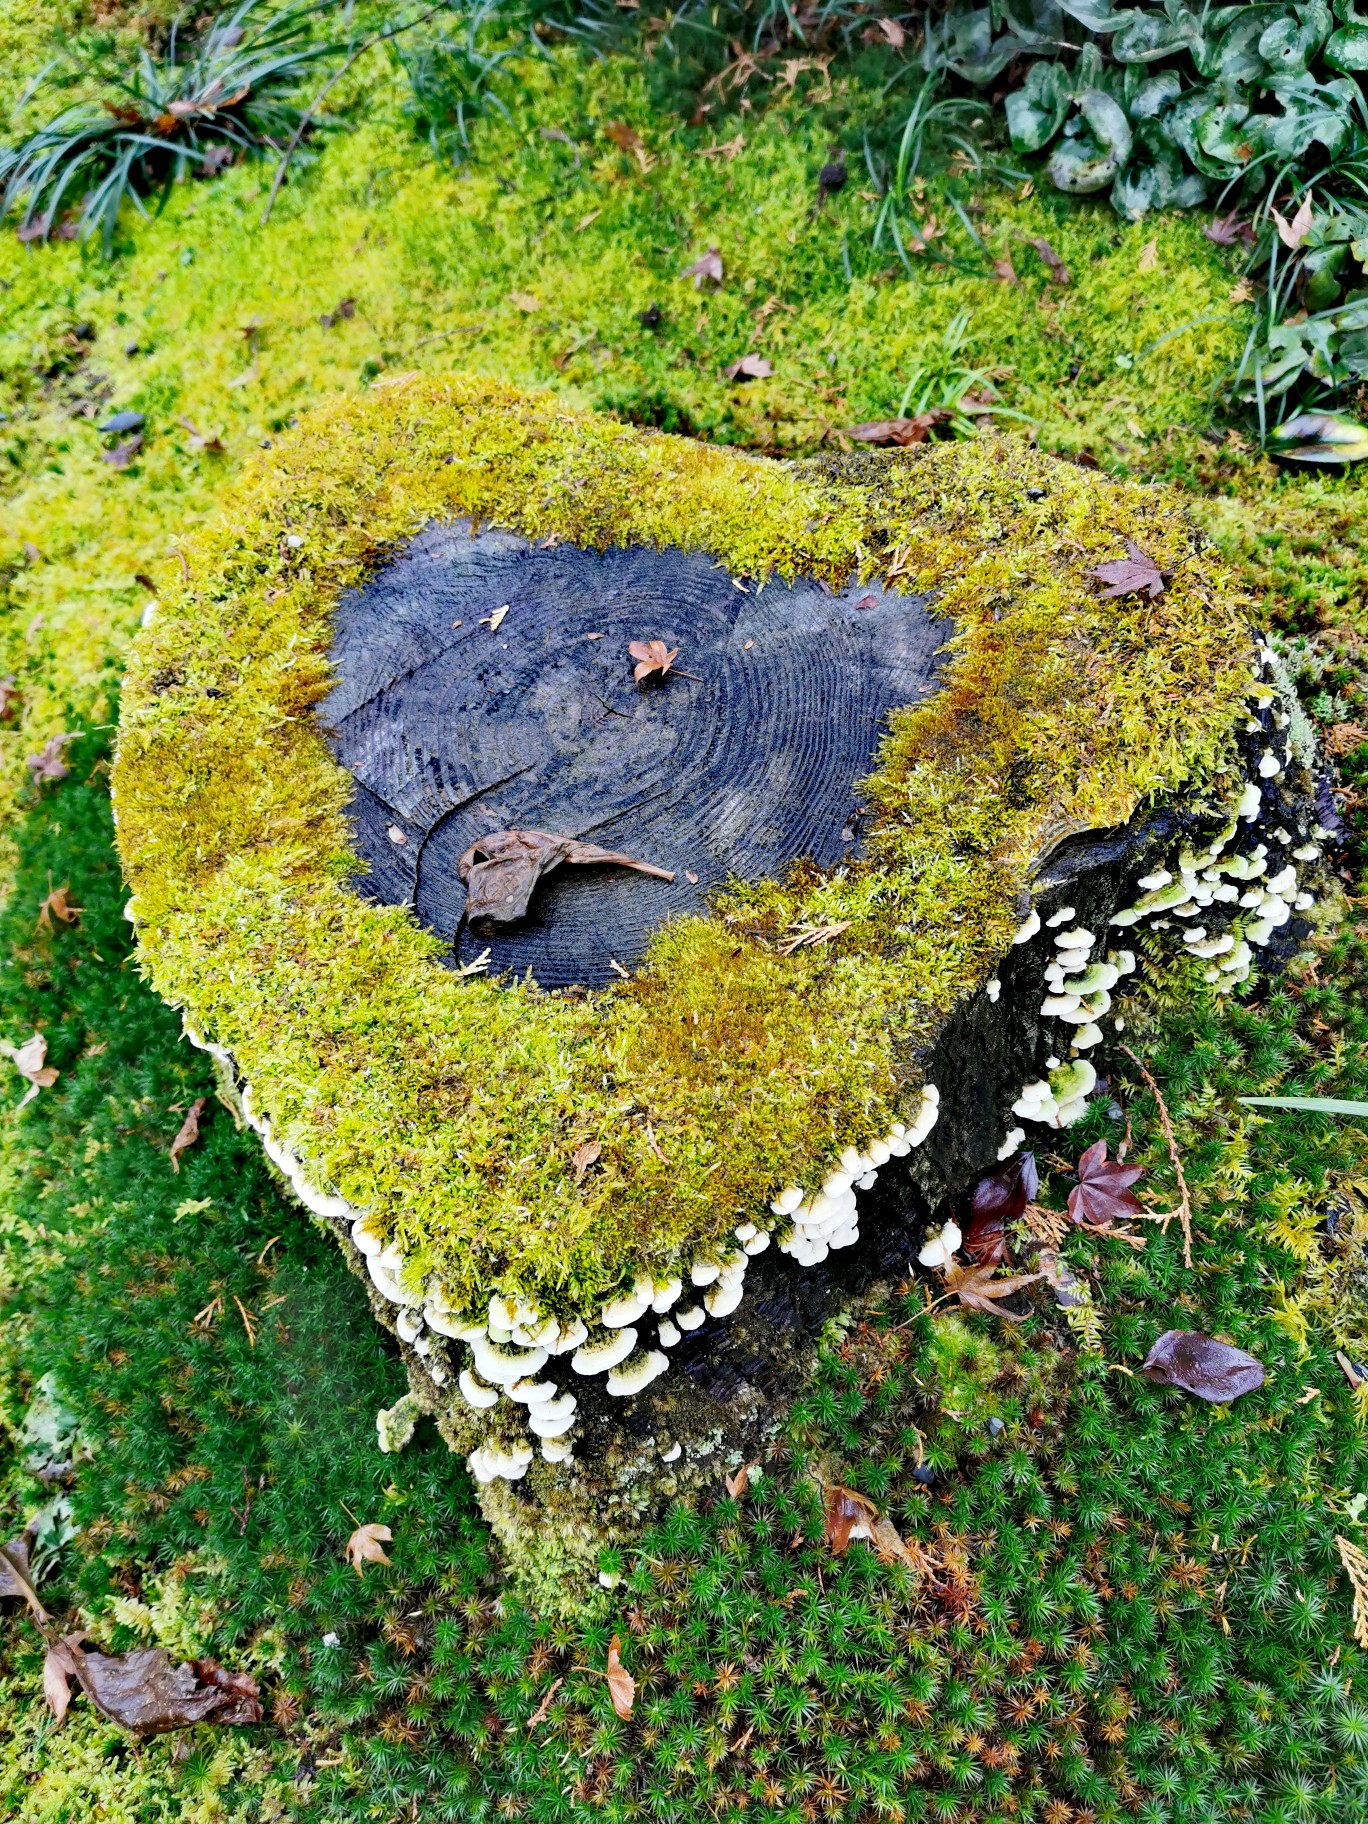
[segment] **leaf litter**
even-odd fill
[[[562,864],[620,866],[672,883],[675,873],[638,859],[569,837],[533,830],[498,831],[478,839],[460,856],[456,871],[467,890],[466,921],[488,920],[508,924],[526,915],[537,880]]]

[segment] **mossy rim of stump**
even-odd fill
[[[255,461],[213,524],[187,539],[130,658],[113,781],[120,847],[144,969],[189,1025],[229,1053],[276,1137],[394,1245],[415,1285],[435,1273],[456,1307],[480,1312],[497,1292],[567,1316],[725,1241],[788,1184],[819,1182],[842,1148],[878,1137],[918,1108],[917,1054],[957,1002],[983,985],[1018,925],[1031,868],[1069,833],[1121,825],[1150,800],[1236,778],[1235,732],[1245,718],[1252,640],[1238,583],[1168,492],[1053,461],[1014,436],[788,464],[636,429],[482,379],[410,377],[325,405]],[[367,902],[348,828],[349,785],[311,712],[333,683],[329,657],[336,603],[426,525],[460,519],[589,548],[649,546],[705,551],[740,579],[813,577],[839,589],[854,575],[934,598],[955,630],[939,692],[895,716],[862,792],[875,820],[864,859],[826,872],[799,863],[786,880],[727,888],[708,912],[661,928],[634,978],[584,996],[454,974],[408,909]],[[1089,570],[1120,555],[1128,536],[1172,576],[1162,595],[1105,600]],[[786,935],[834,924],[838,937],[782,954]],[[580,1174],[573,1155],[590,1140],[601,1152]]]

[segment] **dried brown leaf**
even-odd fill
[[[1359,1546],[1337,1534],[1336,1543],[1343,1566],[1353,1588],[1353,1616],[1355,1640],[1361,1648],[1368,1649],[1368,1556]]]
[[[44,1669],[44,1688],[47,1701],[60,1722],[70,1701],[70,1681],[74,1678],[99,1712],[140,1737],[203,1723],[241,1724],[259,1721],[262,1713],[255,1681],[247,1674],[228,1671],[210,1659],[177,1664],[160,1648],[137,1649],[122,1655],[107,1655],[82,1649],[79,1635],[71,1635],[50,1646]]]
[[[76,1662],[66,1641],[60,1641],[49,1647],[45,1656],[43,1671],[44,1698],[54,1717],[56,1726],[61,1726],[71,1702],[70,1681],[77,1676]]]
[[[199,1121],[207,1102],[207,1097],[200,1096],[192,1103],[172,1144],[169,1155],[174,1171],[178,1173],[180,1154],[197,1141],[200,1133]]]
[[[668,674],[678,656],[679,648],[668,649],[664,641],[656,639],[648,641],[630,641],[628,647],[629,656],[636,660],[633,675],[639,685],[646,679],[658,673],[663,678]]]
[[[610,1642],[608,1651],[606,1676],[611,1700],[615,1711],[620,1718],[628,1720],[632,1717],[635,1689],[635,1681],[621,1664],[620,1653],[621,1645],[620,1638],[616,1633]]]
[[[733,383],[749,379],[762,379],[772,376],[774,370],[771,364],[765,357],[749,353],[728,366],[724,371],[725,377]]]
[[[478,839],[460,857],[456,871],[468,890],[465,912],[468,922],[487,919],[497,922],[513,922],[526,914],[537,880],[561,864],[622,866],[672,883],[674,873],[628,856],[571,838],[533,830],[503,830]]]
[[[904,417],[886,420],[871,421],[847,427],[843,434],[854,440],[878,447],[907,447],[925,442],[936,425],[948,421],[951,415],[948,410],[937,408],[910,418]]]
[[[874,1538],[874,1525],[878,1516],[878,1508],[858,1492],[839,1484],[824,1484],[824,1537],[834,1555],[843,1555],[853,1540]]]
[[[144,435],[140,432],[128,438],[120,441],[112,448],[101,452],[100,459],[115,470],[125,470],[129,468],[144,443]]]
[[[366,1563],[390,1564],[391,1560],[383,1548],[384,1544],[392,1542],[392,1531],[387,1525],[376,1523],[365,1523],[357,1527],[350,1536],[345,1546],[345,1557],[360,1576],[364,1576],[364,1567]]]
[[[1314,219],[1314,211],[1312,197],[1308,192],[1289,223],[1275,208],[1270,212],[1276,225],[1279,238],[1289,250],[1296,251],[1305,243]]]
[[[582,1183],[588,1170],[601,1156],[602,1148],[599,1142],[591,1140],[583,1143],[574,1150],[571,1161],[577,1186]]]
[[[724,271],[722,258],[718,249],[710,246],[700,258],[682,271],[681,278],[692,278],[696,290],[701,289],[706,280],[720,287],[723,283]]]
[[[25,763],[36,784],[59,781],[69,776],[70,769],[64,764],[63,751],[65,744],[76,737],[72,732],[52,735],[38,754],[29,756]]]
[[[744,1465],[736,1471],[734,1475],[724,1475],[724,1483],[728,1496],[739,1501],[744,1498],[749,1490],[751,1471],[759,1466],[753,1462]]]
[[[1170,572],[1165,572],[1128,537],[1123,537],[1129,555],[1125,559],[1113,560],[1084,573],[1110,585],[1098,598],[1102,600],[1147,592],[1152,600],[1163,592]]]
[[[16,1047],[0,1041],[0,1051],[9,1056],[30,1086],[18,1105],[21,1109],[36,1096],[41,1088],[49,1087],[56,1082],[59,1072],[55,1067],[46,1065],[46,1037],[36,1031],[23,1045]]]
[[[1141,251],[1137,268],[1140,273],[1148,273],[1155,270],[1159,264],[1158,243],[1156,237],[1147,242]]]
[[[552,1701],[564,1682],[563,1678],[557,1677],[547,1691],[539,1707],[529,1719],[526,1727],[529,1732],[547,1719]]]
[[[21,1535],[0,1546],[0,1599],[13,1597],[22,1598],[40,1624],[47,1623],[48,1615],[38,1595],[29,1564],[28,1537]]]
[[[1023,1322],[1025,1314],[1017,1314],[1002,1307],[999,1301],[1044,1277],[1040,1272],[995,1278],[993,1266],[963,1266],[952,1262],[945,1273],[946,1291],[952,1293],[964,1305],[1013,1322]]]
[[[1046,239],[1041,237],[1031,238],[1030,244],[1041,260],[1049,270],[1052,281],[1062,286],[1066,286],[1072,284],[1072,277],[1068,267]]]
[[[68,897],[70,889],[67,884],[50,891],[40,905],[35,928],[49,933],[53,931],[53,918],[69,925],[77,924],[83,908],[71,904]]]
[[[623,152],[633,153],[642,146],[643,142],[639,134],[627,124],[620,122],[608,122],[603,129],[604,134]]]
[[[6,674],[0,677],[0,721],[6,721],[10,719],[21,697],[14,674]]]

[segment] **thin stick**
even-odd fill
[[[389,28],[366,40],[347,57],[307,107],[289,141],[278,165],[261,221],[263,227],[267,224],[295,152],[304,134],[311,125],[318,110],[334,87],[366,53],[378,45],[413,29],[447,8],[447,0],[441,0],[409,21]]]
[[[1172,1123],[1164,1099],[1152,1074],[1139,1057],[1128,1046],[1122,1045],[1118,1048],[1136,1064],[1155,1099],[1181,1195],[1180,1203],[1176,1209],[1162,1214],[1151,1214],[1151,1219],[1161,1222],[1165,1232],[1171,1219],[1176,1215],[1179,1219],[1184,1239],[1184,1263],[1190,1270],[1193,1266],[1190,1193],[1184,1175]]]

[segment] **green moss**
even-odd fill
[[[218,523],[184,545],[185,578],[168,589],[127,675],[116,778],[121,850],[133,885],[143,955],[157,988],[238,1059],[261,1107],[318,1178],[334,1183],[471,1306],[501,1286],[563,1309],[595,1300],[643,1263],[662,1267],[756,1213],[787,1181],[812,1183],[840,1147],[885,1133],[914,1085],[906,1054],[990,968],[1017,922],[1014,901],[1026,863],[1068,830],[1122,823],[1147,795],[1211,780],[1226,760],[1231,725],[1247,683],[1247,642],[1238,594],[1217,565],[1195,562],[1193,535],[1171,499],[1046,460],[1007,440],[930,447],[872,466],[860,485],[630,430],[483,382],[409,380],[319,413],[254,469]],[[870,865],[733,890],[712,917],[682,920],[660,933],[637,979],[584,1001],[450,975],[407,912],[364,904],[347,885],[346,781],[307,715],[327,684],[331,606],[387,549],[429,521],[464,517],[585,544],[677,544],[708,550],[738,575],[879,573],[928,590],[957,625],[947,686],[925,706],[899,714],[867,791],[880,816]],[[1176,580],[1158,601],[1101,602],[1085,570],[1115,553],[1123,532],[1139,537]],[[850,923],[839,943],[782,957],[773,941],[801,921]],[[603,1146],[599,1172],[576,1187],[569,1156],[590,1135]]]

